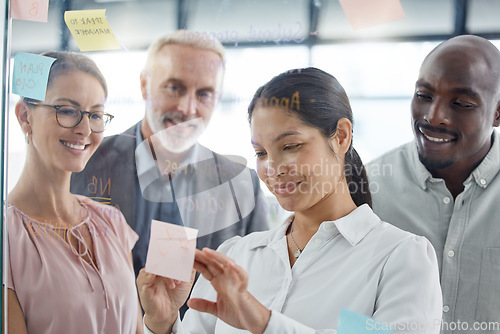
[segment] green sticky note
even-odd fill
[[[48,77],[52,64],[56,59],[54,58],[27,53],[19,52],[15,55],[14,62],[12,88],[12,92],[21,96],[38,100],[44,101],[46,93]]]
[[[342,309],[339,316],[337,332],[339,334],[391,334],[390,326],[389,324],[377,321],[372,318],[366,316],[346,309]]]

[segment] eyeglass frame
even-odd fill
[[[87,114],[90,122],[90,117],[97,112],[85,111],[73,106],[69,105],[54,105],[37,102],[28,101],[24,101],[25,103],[36,106],[43,106],[52,108],[56,110],[56,120],[59,125],[64,128],[74,128],[80,124],[83,118],[83,114]],[[76,124],[70,127],[64,126],[59,122],[58,115],[58,111],[63,107],[71,107],[79,111],[80,112],[80,116]],[[108,113],[104,112],[103,111],[103,115],[105,115],[109,117],[109,121],[104,125],[104,129],[101,131],[95,131],[91,129],[92,133],[102,133],[111,122],[114,117],[114,116]]]

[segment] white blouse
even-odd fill
[[[380,220],[367,205],[362,205],[346,216],[334,221],[326,221],[321,224],[316,234],[312,237],[294,265],[290,267],[286,237],[285,233],[291,221],[291,216],[281,226],[269,231],[253,233],[244,237],[234,237],[220,246],[219,250],[233,259],[249,273],[249,291],[264,305],[272,311],[265,333],[303,334],[308,333],[336,333],[338,318],[341,309],[346,308],[385,323],[385,328],[375,328],[373,322],[366,322],[367,332],[376,329],[392,329],[394,333],[439,333],[442,305],[438,268],[435,252],[428,240],[397,228]],[[173,333],[241,333],[245,331],[231,327],[212,315],[188,310],[182,323],[178,321],[174,324]],[[201,276],[193,290],[192,297],[216,301],[216,292],[208,281]]]

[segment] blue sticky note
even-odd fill
[[[18,52],[15,56],[14,61],[12,88],[12,92],[21,96],[43,101],[45,98],[48,78],[51,66],[56,59],[54,58],[22,52]]]
[[[368,334],[366,333],[375,334],[391,334],[392,330],[390,329],[390,325],[382,322],[377,321],[372,318],[366,316],[346,309],[341,309],[340,316],[339,314],[337,333],[340,334]]]

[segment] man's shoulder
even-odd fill
[[[393,149],[376,158],[365,165],[367,172],[369,178],[388,176],[392,176],[396,173],[407,173],[415,167],[411,160],[413,159],[414,142],[412,141]],[[390,170],[390,174],[386,172]]]
[[[136,138],[135,133],[135,127],[138,125],[134,125],[134,126],[130,128],[124,132],[118,134],[105,137],[95,153],[112,152],[121,152],[125,150],[127,151],[130,150],[134,151],[135,149]]]
[[[235,155],[222,155],[215,152],[213,152],[215,158],[219,166],[224,167],[223,170],[234,171],[238,171],[240,172],[248,168],[246,165],[246,161],[243,157]]]
[[[241,156],[235,155],[223,155],[213,151],[214,150],[210,150],[213,154],[216,165],[222,179],[222,182],[224,182],[234,178],[244,172],[250,173],[255,178],[255,171],[247,167],[246,163],[247,163],[246,159]],[[203,147],[205,149],[209,149],[204,147]]]
[[[129,135],[132,128],[120,134],[105,137],[96,151],[87,163],[83,171],[72,174],[71,189],[73,192],[87,194],[81,189],[86,189],[88,183],[97,178],[98,179],[106,180],[114,176],[121,178],[124,173],[128,175],[135,170],[135,139]]]
[[[92,167],[103,168],[102,164],[111,165],[121,165],[125,162],[130,163],[134,163],[136,141],[135,130],[135,124],[133,127],[122,133],[106,137],[105,137],[95,153],[88,162],[87,167]]]

